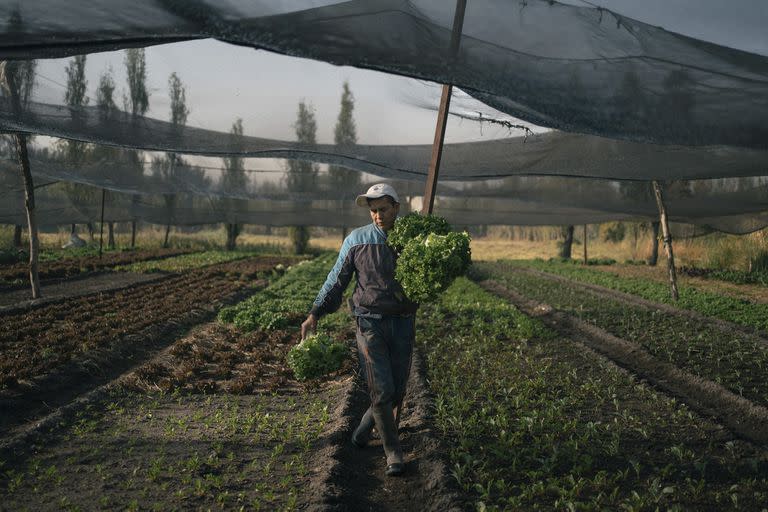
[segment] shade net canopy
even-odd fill
[[[0,33],[0,59],[46,58],[187,39],[208,38],[334,63],[362,67],[455,85],[502,112],[542,126],[636,141],[692,145],[724,144],[763,148],[768,145],[767,40],[757,29],[768,21],[765,4],[758,0],[734,2],[703,2],[720,10],[702,10],[699,0],[680,0],[675,8],[658,7],[645,13],[645,23],[622,13],[628,9],[635,15],[644,12],[627,2],[572,2],[565,4],[550,0],[469,0],[457,46],[451,44],[456,3],[443,0],[390,0],[261,2],[185,0],[85,1],[28,0],[0,5],[0,19],[6,20],[4,32]],[[735,38],[722,35],[730,28],[754,29],[758,41],[743,51]],[[711,18],[691,29],[683,20],[693,12],[704,12]],[[723,22],[730,19],[739,26],[729,27]],[[672,30],[694,32],[692,37]]]
[[[449,52],[455,3],[451,2],[171,2],[54,2],[30,0],[0,4],[0,55],[5,86],[0,97],[0,130],[31,134],[31,168],[38,188],[38,212],[44,224],[82,222],[99,218],[101,189],[109,190],[104,218],[190,225],[225,221],[278,225],[353,226],[367,221],[366,211],[353,205],[354,198],[370,184],[387,179],[406,199],[404,209],[419,209],[431,151],[441,81],[455,84],[441,167],[436,211],[456,224],[576,224],[622,219],[650,220],[658,216],[648,180],[664,181],[671,218],[711,229],[742,233],[765,227],[768,202],[763,176],[768,175],[768,39],[756,28],[768,15],[758,2],[730,3],[731,19],[718,2],[691,2],[711,17],[692,24],[677,7],[638,10],[630,2],[468,1],[458,53]],[[18,164],[7,144],[2,151],[0,222],[21,223],[24,215]],[[142,55],[144,101],[128,68]],[[342,123],[345,82],[349,89],[346,124]],[[741,30],[736,37],[728,24],[752,30]]]

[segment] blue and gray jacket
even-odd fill
[[[406,298],[400,285],[395,279],[396,252],[386,243],[387,234],[375,224],[372,223],[352,231],[344,240],[337,260],[313,304],[311,311],[317,318],[336,311],[341,305],[343,294],[354,273],[356,274],[356,285],[352,298],[353,308],[355,316],[378,317],[386,315],[405,315],[414,313],[419,306]]]

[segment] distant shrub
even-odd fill
[[[755,255],[750,258],[749,265],[749,270],[752,272],[762,272],[768,273],[768,251],[762,250]]]
[[[587,260],[587,265],[612,265],[616,264],[616,260],[611,258],[591,258]]]
[[[617,243],[623,241],[626,235],[626,228],[625,224],[621,222],[616,223],[611,225],[606,229],[604,236],[604,241],[608,242]]]

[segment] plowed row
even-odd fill
[[[97,347],[101,347],[124,335],[137,332],[156,323],[165,322],[196,308],[205,306],[252,284],[260,273],[269,271],[279,263],[286,263],[280,258],[270,257],[222,264],[190,271],[183,275],[170,277],[162,281],[138,286],[112,293],[101,293],[33,309],[19,314],[3,316],[0,334],[0,389],[15,387],[25,380],[45,373],[80,354]]]

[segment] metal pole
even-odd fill
[[[584,265],[587,265],[588,261],[587,244],[587,226],[585,223],[583,226],[583,255]]]
[[[432,212],[441,158],[445,132],[452,90],[452,84],[443,85],[431,158],[429,166],[421,214],[431,214]],[[454,59],[458,51],[466,6],[466,0],[457,0],[450,50],[450,56]]]
[[[106,193],[105,189],[102,189],[101,211],[100,230],[99,258],[101,259],[102,256],[103,244],[104,210],[105,206],[105,193]]]
[[[662,190],[657,180],[653,180],[652,184],[656,200],[660,215],[660,221],[662,228],[664,246],[667,257],[667,265],[672,297],[676,302],[679,298],[676,277],[676,273],[671,234],[669,228],[668,219],[663,199]]]

